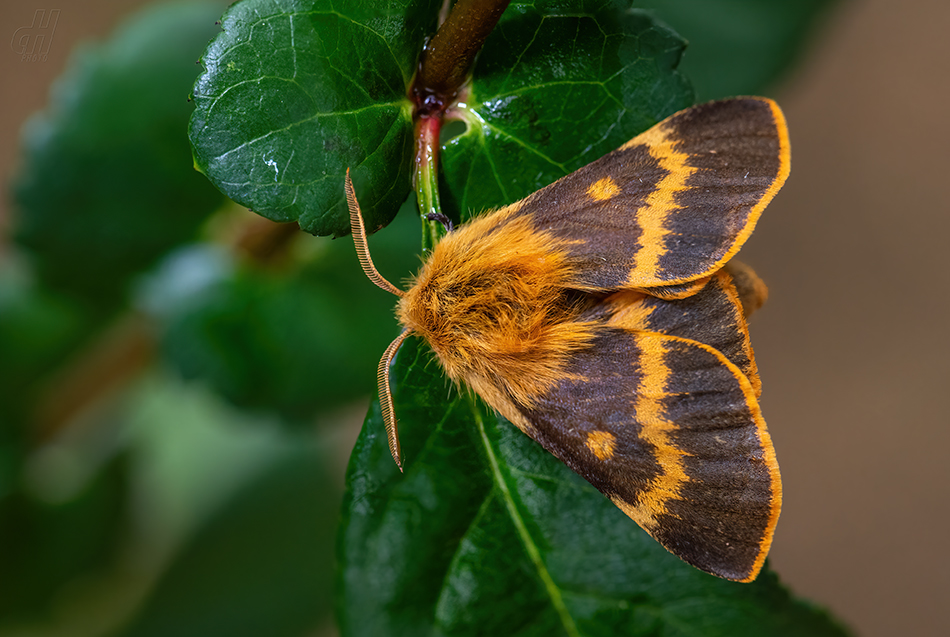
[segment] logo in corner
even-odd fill
[[[34,15],[32,25],[20,27],[14,32],[11,42],[11,49],[21,57],[21,61],[28,62],[46,62],[61,9],[37,9]]]

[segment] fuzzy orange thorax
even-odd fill
[[[534,398],[552,387],[563,375],[561,370],[572,353],[592,340],[593,324],[575,321],[581,309],[566,295],[566,283],[571,279],[572,267],[558,239],[531,227],[528,218],[513,215],[517,207],[511,206],[478,218],[449,234],[439,243],[398,306],[399,322],[427,340],[454,382],[463,381],[481,394],[486,385],[499,386],[521,404],[531,404]],[[482,394],[492,405],[496,401]]]

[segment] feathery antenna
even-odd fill
[[[400,471],[403,471],[397,423],[395,418],[389,378],[389,368],[398,349],[411,332],[409,329],[405,329],[386,349],[379,363],[377,377],[381,409],[388,438],[391,453]]]
[[[404,296],[404,292],[392,284],[381,275],[375,267],[371,258],[366,240],[366,234],[364,224],[351,179],[349,175],[349,168],[347,168],[345,182],[345,190],[347,202],[350,213],[350,223],[355,246],[362,269],[369,279],[380,288],[400,297]]]
[[[378,388],[381,408],[391,453],[400,471],[403,471],[397,425],[395,417],[389,377],[389,368],[398,349],[412,331],[406,328],[385,350],[379,364],[377,372]],[[355,246],[362,269],[369,279],[379,287],[400,297],[404,296],[404,292],[387,281],[376,269],[371,258],[366,240],[365,227],[348,168],[345,180],[345,191],[350,214],[350,223]]]

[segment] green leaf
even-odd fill
[[[768,569],[752,584],[733,583],[702,573],[667,552],[599,492],[511,425],[468,396],[449,389],[428,349],[411,338],[399,353],[391,374],[406,470],[401,476],[390,456],[378,405],[372,407],[350,461],[338,552],[341,569],[340,621],[343,636],[429,635],[606,636],[612,635],[721,636],[845,635],[845,631],[822,612],[792,598]]]
[[[24,168],[14,188],[18,215],[13,222],[16,239],[30,251],[42,280],[56,287],[88,298],[93,303],[112,305],[120,300],[130,277],[148,267],[169,248],[193,236],[207,215],[221,204],[222,196],[193,170],[185,130],[191,108],[186,100],[199,53],[214,32],[214,23],[221,10],[219,3],[187,3],[154,6],[136,15],[103,44],[82,49],[74,56],[53,92],[47,112],[29,122],[24,132]]]
[[[836,0],[667,0],[645,0],[637,3],[642,7],[652,9],[657,16],[669,24],[690,42],[680,68],[693,81],[699,101],[704,101],[731,96],[767,93],[801,54],[820,19],[836,4]]]
[[[445,144],[443,155],[445,186],[442,190],[443,206],[464,218],[484,209],[514,202],[616,148],[670,114],[693,104],[693,93],[687,80],[675,69],[686,42],[639,10],[629,10],[629,2],[604,2],[512,3],[487,41],[475,67],[470,93],[460,111],[468,130]]]
[[[223,18],[223,31],[208,48],[203,58],[205,70],[194,86],[195,111],[189,128],[197,167],[230,198],[277,222],[296,220],[303,229],[314,234],[339,236],[350,231],[343,191],[344,173],[350,167],[368,229],[386,225],[410,192],[410,157],[412,150],[411,108],[406,93],[425,37],[434,31],[440,1],[426,0],[381,3],[370,0],[336,3],[325,0],[246,0],[233,5]]]
[[[200,378],[233,403],[243,407],[277,412],[292,422],[309,422],[315,414],[368,394],[374,386],[373,371],[384,349],[398,331],[392,314],[396,298],[376,288],[362,273],[352,241],[321,239],[320,254],[298,271],[239,269],[231,275],[195,292],[192,299],[170,315],[162,342],[162,353],[187,378]],[[410,213],[402,215],[388,232],[376,235],[369,241],[378,267],[396,282],[418,266],[418,258],[404,247],[418,241],[419,219]],[[196,265],[193,260],[187,263],[191,276],[195,276]]]

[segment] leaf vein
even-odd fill
[[[488,460],[493,479],[519,536],[535,568],[568,635],[572,637],[582,637],[566,605],[560,590],[547,569],[542,558],[538,547],[533,540],[522,517],[501,471],[500,464],[487,434],[481,410],[476,406],[475,399],[467,393],[468,401]]]

